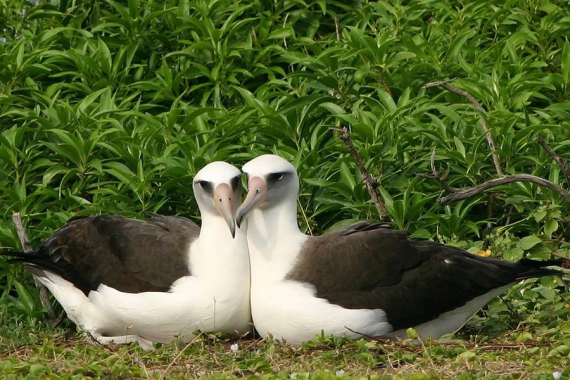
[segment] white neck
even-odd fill
[[[230,231],[224,219],[218,215],[202,214],[202,225],[199,237],[190,247],[190,265],[191,275],[198,278],[205,284],[209,284],[213,287],[223,285],[223,289],[227,289],[233,282],[238,286],[246,281],[249,283],[249,262],[246,237],[244,231],[236,230],[235,238],[232,238]]]
[[[294,204],[281,204],[276,207],[261,210],[256,209],[248,216],[247,235],[253,281],[263,282],[276,282],[282,280],[294,264],[303,243],[308,237],[299,230],[297,222],[296,200]]]

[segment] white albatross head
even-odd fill
[[[239,227],[246,215],[254,209],[258,208],[262,210],[266,210],[278,206],[289,207],[296,211],[296,201],[299,190],[299,180],[295,167],[286,160],[278,156],[269,154],[260,156],[250,161],[243,166],[242,171],[246,174],[248,181],[248,193],[242,205],[238,208],[236,216],[236,222]]]
[[[219,214],[224,219],[228,226],[233,237],[235,237],[235,230],[236,226],[235,217],[238,208],[241,202],[242,191],[241,176],[241,172],[235,167],[225,162],[217,161],[207,165],[198,172],[195,177],[193,183],[193,189],[195,197],[203,219],[208,216],[214,216]]]

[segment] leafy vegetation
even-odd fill
[[[417,175],[433,173],[429,159],[434,151],[434,167],[450,187],[468,187],[501,177],[491,155],[496,153],[502,174],[533,174],[568,190],[570,185],[562,167],[534,140],[538,135],[563,159],[570,159],[570,4],[560,0],[509,0],[499,4],[486,0],[358,1],[353,4],[332,0],[309,2],[205,0],[0,1],[0,247],[20,247],[10,216],[19,210],[34,246],[73,216],[110,212],[138,218],[147,211],[198,217],[190,186],[192,176],[209,161],[225,160],[239,166],[261,153],[275,152],[295,162],[302,180],[299,218],[304,229],[316,234],[358,219],[378,219],[355,161],[332,127],[349,126],[354,145],[370,174],[377,178],[395,228],[410,230],[414,238],[430,238],[506,259],[568,257],[568,202],[559,193],[526,181],[507,185],[443,207],[436,201],[448,192],[439,181]],[[3,350],[28,342],[44,343],[7,352],[0,361],[4,374],[40,376],[66,372],[95,377],[110,375],[101,368],[112,368],[114,376],[164,376],[175,352],[188,360],[195,354],[226,374],[284,377],[323,368],[314,378],[334,377],[337,369],[356,376],[383,375],[373,366],[388,359],[364,342],[346,343],[331,349],[329,341],[299,350],[271,343],[248,342],[246,353],[229,353],[225,340],[196,344],[180,351],[170,346],[149,354],[128,347],[109,351],[89,347],[76,354],[41,321],[44,313],[29,273],[0,259],[0,313]],[[460,333],[467,340],[452,347],[429,345],[404,358],[401,377],[421,373],[428,377],[444,376],[437,368],[465,368],[465,378],[509,374],[515,377],[550,376],[550,372],[568,367],[568,290],[562,278],[547,278],[516,286],[502,299],[495,300]],[[503,339],[521,341],[528,347],[483,352],[466,342],[490,342],[509,329],[516,329]],[[425,84],[442,80],[472,95],[484,109],[481,113],[465,96]],[[515,362],[513,371],[491,371],[483,363],[494,360]],[[50,365],[54,357],[78,360],[66,368]],[[490,149],[481,120],[487,123],[496,148]],[[202,374],[197,370],[177,368],[176,376]],[[266,358],[254,365],[244,356]],[[385,376],[400,376],[398,368]],[[409,355],[393,348],[392,355]]]

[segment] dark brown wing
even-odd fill
[[[317,296],[346,308],[357,309],[385,309],[395,330],[410,327],[433,319],[445,312],[455,309],[478,296],[521,279],[560,273],[540,267],[553,264],[547,261],[543,264],[527,260],[515,263],[476,256],[457,248],[427,241],[409,241],[405,232],[392,230],[383,226],[366,222],[362,222],[320,237],[311,238],[303,248],[301,256],[292,271],[288,274],[287,279],[311,283],[316,286]]]
[[[317,289],[331,293],[342,291],[366,289],[377,286],[388,286],[398,283],[401,279],[403,271],[414,267],[428,258],[411,248],[405,231],[397,231],[385,226],[368,222],[361,222],[318,237],[311,237],[302,248],[302,252],[294,268],[288,275],[287,279],[310,282],[315,285]]]
[[[30,254],[18,255],[17,261],[27,262],[39,269],[47,269],[60,275],[74,284],[86,293],[97,288],[102,283],[123,292],[135,293],[149,291],[167,291],[173,282],[179,278],[190,274],[188,266],[188,250],[191,243],[198,237],[200,229],[194,222],[182,217],[169,217],[153,214],[148,222],[115,215],[86,217],[70,220],[66,226],[58,230]]]

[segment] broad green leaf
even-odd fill
[[[421,229],[419,229],[410,234],[410,238],[415,239],[428,239],[432,237],[432,234],[427,229],[423,228]]]
[[[343,108],[334,103],[328,102],[324,102],[326,103],[321,103],[319,106],[328,110],[331,114],[336,115],[342,115],[346,113]]]
[[[477,32],[472,29],[466,29],[459,33],[455,39],[449,47],[448,54],[448,58],[451,60],[457,60],[458,55],[463,46],[467,40],[475,36]]]
[[[327,187],[331,185],[332,183],[329,181],[324,179],[316,178],[303,178],[303,182],[305,182],[310,185],[320,187]]]
[[[536,245],[530,250],[528,257],[533,259],[542,260],[547,260],[551,259],[552,254],[552,250],[548,248],[549,247],[544,244],[541,243]]]
[[[267,38],[270,39],[279,39],[288,38],[292,36],[294,34],[292,29],[289,27],[285,28],[279,29],[273,31]]]
[[[135,19],[137,16],[137,12],[140,6],[141,5],[139,0],[128,0],[129,14],[129,16],[133,19]]]
[[[340,171],[341,177],[344,183],[348,185],[350,189],[354,189],[356,185],[356,182],[352,173],[348,167],[343,161],[340,166]]]
[[[557,230],[559,226],[557,221],[553,219],[550,219],[545,222],[544,229],[545,236],[548,238],[551,238],[553,233]]]
[[[376,92],[381,102],[388,110],[392,111],[396,110],[397,107],[391,95],[381,88],[378,88]]]
[[[29,316],[30,315],[31,315],[35,309],[35,302],[33,297],[32,296],[23,284],[18,281],[15,281],[14,284],[18,297],[25,309]]]
[[[521,239],[519,243],[520,248],[524,250],[528,250],[535,246],[537,244],[542,242],[542,241],[539,237],[535,235],[530,235],[532,236],[527,236]]]
[[[104,73],[108,75],[111,73],[112,61],[111,53],[109,49],[105,43],[101,39],[97,39],[97,47],[98,59],[100,63],[101,69]]]
[[[104,88],[102,89],[94,92],[90,94],[82,101],[81,101],[77,107],[77,112],[78,116],[82,113],[98,98],[105,92],[109,90],[108,88]]]
[[[465,148],[463,144],[460,139],[455,136],[454,137],[454,141],[456,148],[460,154],[464,157],[465,157]]]
[[[543,209],[544,210],[540,210],[534,213],[534,215],[533,215],[536,221],[539,222],[545,218],[547,214],[547,211]]]
[[[503,256],[505,260],[513,262],[517,261],[523,258],[524,252],[524,250],[520,248],[516,247],[508,250],[503,253]]]
[[[22,41],[19,45],[18,50],[15,61],[17,69],[21,69],[23,64],[24,57],[25,51],[25,43]]]

